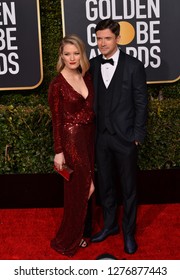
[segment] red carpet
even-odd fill
[[[180,204],[159,204],[157,205],[138,205],[137,233],[136,238],[139,245],[138,251],[133,255],[129,255],[123,252],[122,232],[118,235],[112,237],[108,237],[104,242],[91,244],[85,249],[80,249],[72,259],[83,260],[91,260],[96,259],[99,254],[108,253],[114,255],[117,259],[160,260],[166,259],[171,260],[180,259]],[[63,209],[51,209],[38,208],[36,209],[2,209],[0,212],[0,260],[20,260],[22,259],[27,260],[48,260],[69,259],[53,251],[49,245],[50,241],[57,229]],[[102,218],[100,208],[96,208],[96,222],[94,226],[95,231],[99,230],[99,226],[102,225]],[[121,227],[121,216],[119,222]]]

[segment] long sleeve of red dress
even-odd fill
[[[86,99],[72,88],[60,73],[51,83],[49,89],[48,98],[52,116],[53,133],[54,141],[54,147],[55,153],[63,152],[65,157],[66,162],[74,171],[71,177],[70,181],[64,181],[64,213],[59,230],[51,243],[51,247],[59,253],[71,256],[76,252],[83,234],[85,218],[86,216],[89,190],[91,181],[94,180],[94,122],[93,99],[93,86],[90,74],[87,73],[84,80],[88,89],[88,95]]]

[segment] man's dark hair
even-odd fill
[[[114,33],[116,37],[119,36],[120,32],[120,27],[119,23],[114,21],[115,20],[110,19],[106,19],[101,21],[96,25],[95,32],[96,32],[100,30],[109,29],[113,32],[111,33]]]

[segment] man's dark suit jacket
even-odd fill
[[[139,142],[143,142],[146,132],[147,106],[148,100],[146,80],[146,76],[143,63],[131,56],[126,54],[122,51],[120,51],[119,61],[115,72],[111,82],[114,83],[114,90],[112,94],[110,110],[109,114],[110,116],[111,123],[116,134],[122,139],[129,142],[137,141]],[[95,57],[90,60],[90,71],[92,75],[94,84],[95,94],[95,112],[98,117],[97,102],[98,88],[98,84],[99,78],[101,74],[101,63],[102,55],[98,55],[100,56]]]

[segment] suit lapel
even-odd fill
[[[99,76],[101,73],[101,61],[102,55],[99,55],[95,61],[95,64],[93,68],[93,73],[94,71],[93,76],[94,89],[95,93],[95,98],[94,107],[96,113],[97,111],[97,102],[98,90],[98,86]]]
[[[122,91],[122,87],[123,75],[125,64],[125,56],[124,52],[121,51],[120,54],[116,70],[115,71],[114,75],[111,82],[113,87],[113,93],[111,105],[111,112],[119,105],[119,101],[121,96]]]
[[[111,103],[111,113],[119,104],[119,102],[122,90],[123,73],[125,64],[125,53],[122,51],[121,50],[118,62],[117,67],[114,74],[110,84],[110,85],[108,86],[113,88]],[[93,69],[94,91],[95,89],[95,98],[94,107],[96,113],[97,111],[97,98],[98,92],[99,76],[101,72],[101,61],[102,55],[99,55],[95,61],[95,63]]]

